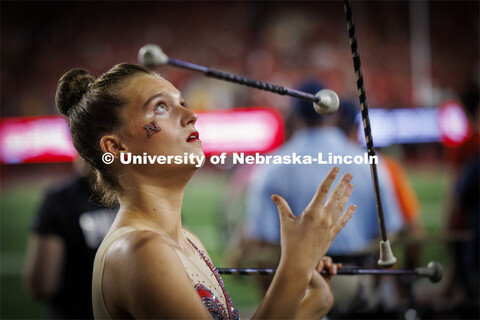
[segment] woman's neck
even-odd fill
[[[186,186],[163,186],[144,184],[132,184],[124,192],[125,196],[119,198],[120,206],[119,217],[124,223],[151,230],[161,233],[169,237],[174,241],[181,244],[183,239],[183,231],[181,219],[181,213],[184,191]]]

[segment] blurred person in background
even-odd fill
[[[313,164],[309,165],[279,165],[259,166],[247,191],[244,230],[245,235],[235,263],[248,267],[271,268],[279,261],[280,230],[278,217],[274,207],[269,201],[269,194],[274,193],[282,194],[288,202],[294,214],[300,213],[316,189],[315,180],[328,172],[328,165]],[[339,234],[330,247],[329,254],[339,261],[356,265],[370,266],[372,261],[369,251],[375,239],[379,237],[376,208],[369,164],[337,164],[341,169],[354,173],[356,184],[350,200],[359,204],[356,214],[351,221]],[[339,115],[319,116],[312,107],[311,101],[295,100],[294,113],[298,128],[289,140],[274,154],[279,155],[290,155],[294,152],[298,155],[310,155],[315,158],[322,152],[324,161],[328,154],[346,156],[364,155],[366,151],[347,138],[344,132],[338,127]],[[345,311],[366,308],[365,300],[358,297],[369,295],[365,291],[369,287],[358,282],[360,277],[345,279],[337,276],[332,284],[336,298],[336,305]],[[385,174],[385,168],[379,165],[379,177],[387,231],[391,233],[402,230],[403,225],[402,218],[389,176]],[[316,79],[307,79],[298,89],[314,94],[323,88]],[[260,278],[262,288],[264,291],[270,280],[267,276]],[[373,244],[374,248],[378,248],[378,244]]]
[[[479,290],[480,282],[479,275],[480,265],[479,261],[480,203],[480,141],[479,137],[480,131],[480,97],[478,84],[470,83],[461,95],[461,102],[468,119],[471,132],[470,138],[454,150],[455,156],[456,179],[451,197],[451,208],[447,227],[449,232],[455,234],[466,235],[466,239],[453,242],[451,246],[453,255],[453,276],[445,293],[447,297],[451,297],[460,289],[461,302],[459,306],[465,312],[464,317],[479,318]]]
[[[33,298],[46,301],[48,305],[48,319],[93,319],[91,285],[94,258],[98,247],[106,234],[112,223],[118,208],[107,208],[99,203],[99,195],[94,191],[92,183],[94,176],[81,157],[74,162],[74,169],[77,175],[73,180],[48,190],[46,195],[34,219],[27,249],[26,280],[27,288]]]
[[[477,154],[480,148],[480,124],[479,101],[479,85],[471,81],[465,85],[465,86],[460,95],[461,105],[467,118],[470,131],[468,138],[458,146],[449,151],[449,160],[456,174],[457,173],[462,170],[466,162]]]

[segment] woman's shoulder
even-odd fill
[[[163,235],[152,230],[144,229],[135,229],[118,237],[111,245],[106,254],[104,270],[109,270],[103,274],[109,274],[106,280],[110,287],[120,290],[127,288],[140,288],[150,286],[158,287],[162,283],[168,282],[168,279],[182,277],[186,275],[181,261],[175,249],[175,244],[170,241]],[[149,277],[145,278],[139,275],[155,275],[156,285]]]
[[[157,271],[159,267],[171,268],[180,267],[181,263],[178,256],[179,252],[185,252],[185,248],[180,245],[167,236],[154,230],[144,228],[124,227],[120,227],[112,230],[107,237],[112,236],[114,238],[106,252],[106,267],[111,271],[115,273],[131,272],[138,268],[147,269],[154,267]],[[183,229],[184,237],[190,240],[190,243],[196,247],[209,257],[205,247],[199,238],[189,230]]]
[[[192,288],[192,284],[176,251],[176,245],[165,236],[153,230],[143,229],[136,229],[122,235],[110,247],[105,267],[109,271],[104,273],[103,292],[109,309],[118,310],[115,314],[119,316],[121,310],[128,310],[130,314],[140,315],[139,318],[145,318],[147,314],[156,318],[171,318],[178,313],[182,314],[186,312],[189,318],[199,318],[204,312],[202,304],[197,301],[198,297]],[[185,310],[179,311],[180,306],[183,302],[191,306]]]
[[[174,244],[163,235],[153,230],[137,228],[128,228],[129,230],[118,236],[111,245],[108,251],[107,259],[113,258],[116,260],[120,260],[124,261],[126,259],[133,258],[137,259],[146,257],[149,253],[153,252],[157,255],[161,255],[165,253],[172,252]],[[126,228],[120,228],[110,233],[111,234]]]

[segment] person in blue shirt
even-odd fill
[[[259,167],[247,191],[246,218],[245,229],[247,238],[272,244],[279,244],[280,240],[279,223],[276,207],[271,203],[270,196],[273,192],[282,194],[288,202],[294,214],[299,214],[309,202],[316,189],[317,177],[321,177],[328,173],[331,164],[298,164],[264,165]],[[338,119],[336,115],[323,117],[316,114],[310,103],[300,100],[295,105],[295,112],[303,119],[305,126],[294,133],[289,141],[284,144],[275,154],[283,156],[295,153],[302,156],[309,155],[314,158],[318,158],[321,152],[324,161],[328,161],[328,156],[359,156],[364,157],[366,151],[347,138],[343,131],[336,126]],[[349,201],[356,204],[358,208],[356,214],[348,225],[341,231],[332,244],[329,250],[329,255],[347,255],[362,252],[370,247],[372,243],[379,235],[376,206],[369,164],[365,163],[359,164],[335,164],[342,171],[351,172],[355,177],[355,188]],[[379,175],[387,232],[395,232],[401,229],[403,223],[397,200],[393,191],[389,176],[386,174],[379,157]],[[313,93],[321,89],[320,85],[314,82],[310,82],[301,87],[302,91],[309,91]]]

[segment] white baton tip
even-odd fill
[[[385,240],[387,241],[381,241],[380,244],[380,257],[378,261],[378,265],[381,267],[386,268],[393,266],[396,262],[398,260],[394,256],[392,252],[389,240]]]
[[[168,57],[162,50],[158,45],[152,44],[147,44],[142,47],[139,51],[138,56],[138,61],[143,65],[147,67],[154,67],[164,65],[168,62]]]
[[[313,105],[316,112],[321,115],[331,114],[337,111],[339,107],[339,103],[340,103],[338,95],[333,91],[329,89],[323,89],[316,93],[316,96],[320,98],[320,100],[318,103],[314,102]]]
[[[443,275],[443,268],[441,264],[437,262],[433,261],[432,261],[428,263],[427,268],[432,271],[431,272],[430,277],[429,277],[432,282],[438,282],[442,279]]]

